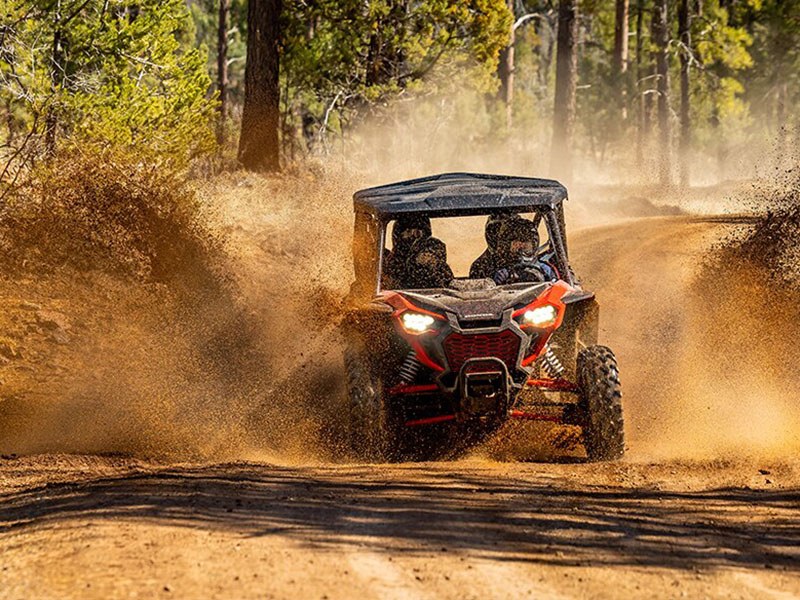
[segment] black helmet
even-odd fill
[[[488,247],[492,252],[497,251],[498,247],[500,230],[503,224],[512,220],[517,220],[521,219],[517,213],[495,213],[488,217],[485,227],[485,239]]]
[[[539,242],[538,229],[536,224],[532,221],[519,217],[515,215],[516,218],[504,220],[500,228],[498,234],[497,246],[498,252],[505,253],[510,253],[512,243],[516,241],[531,242],[533,246],[534,251],[538,248]]]
[[[412,288],[433,288],[446,287],[453,278],[453,273],[447,262],[447,253],[446,246],[441,240],[431,237],[418,239],[413,245],[408,265],[408,285]]]
[[[410,244],[403,239],[403,233],[407,231],[416,229],[423,231],[420,237],[425,238],[430,237],[432,232],[430,218],[424,215],[411,215],[402,215],[396,220],[392,234],[393,247],[398,248],[406,245],[410,248]]]
[[[447,252],[446,245],[439,239],[431,237],[418,239],[412,246],[412,254],[417,264],[426,264],[425,258],[430,257],[433,261],[447,263]]]

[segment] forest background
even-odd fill
[[[4,198],[54,157],[97,152],[134,156],[137,163],[196,176],[244,167],[262,173],[320,167],[391,176],[423,174],[432,169],[488,170],[560,177],[568,181],[689,186],[752,177],[794,164],[800,114],[800,2],[771,0],[283,0],[1,0],[0,5],[0,171]]]

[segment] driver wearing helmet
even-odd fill
[[[516,214],[501,213],[491,215],[488,217],[485,227],[485,237],[487,245],[486,250],[472,264],[470,268],[470,278],[475,279],[492,278],[493,274],[499,267],[498,242],[499,240],[498,235],[502,225],[509,220],[521,218]]]
[[[491,277],[498,285],[521,282],[537,282],[554,281],[558,278],[551,266],[538,259],[537,254],[539,239],[536,224],[528,219],[519,218],[509,219],[502,224],[498,233],[497,258],[496,269]]]

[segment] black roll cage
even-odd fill
[[[381,291],[382,271],[388,224],[402,215],[417,214],[435,218],[477,216],[487,216],[500,213],[537,213],[545,221],[559,271],[566,283],[574,284],[569,264],[565,230],[563,203],[567,198],[567,190],[557,181],[545,179],[469,173],[446,173],[360,190],[354,194],[355,224],[353,251],[356,280],[350,293],[360,297],[371,296]]]
[[[356,213],[356,223],[354,239],[354,262],[357,288],[361,289],[362,294],[376,295],[382,291],[383,268],[388,226],[395,218],[380,218],[376,214]],[[571,285],[574,283],[568,259],[566,241],[563,235],[564,228],[563,205],[559,204],[556,208],[547,206],[531,207],[527,210],[514,211],[521,213],[535,213],[540,214],[546,225],[550,243],[556,259],[556,265],[564,280]],[[432,219],[458,217],[459,215],[438,215],[431,215]],[[499,211],[487,211],[476,214],[488,216]],[[476,216],[474,212],[464,216]],[[418,213],[425,214],[425,210]]]

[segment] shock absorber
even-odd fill
[[[545,351],[542,357],[541,362],[543,368],[548,375],[553,379],[561,378],[565,370],[563,365],[548,343],[545,347]]]
[[[417,358],[415,351],[411,350],[408,354],[399,370],[400,381],[405,384],[410,384],[415,380],[420,369],[421,365]]]

